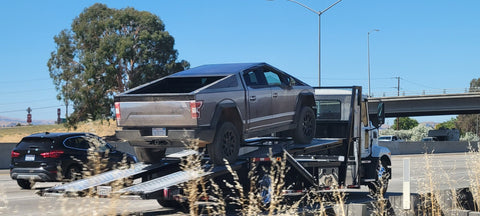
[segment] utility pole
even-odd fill
[[[321,84],[321,15],[334,6],[340,2],[342,0],[339,0],[329,6],[325,9],[321,11],[317,11],[307,6],[306,5],[295,0],[286,0],[295,3],[305,8],[318,15],[319,22],[318,37],[318,85],[320,88]]]
[[[397,96],[400,96],[400,77],[395,77],[397,80]],[[401,129],[399,127],[399,117],[397,117],[397,130]]]

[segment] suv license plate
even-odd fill
[[[166,128],[152,128],[152,136],[166,136]]]
[[[25,155],[25,161],[34,161],[35,159],[35,155]]]

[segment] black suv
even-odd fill
[[[113,147],[98,136],[88,133],[46,133],[33,134],[23,138],[11,152],[11,156],[10,175],[12,179],[17,180],[18,185],[24,189],[31,189],[35,182],[44,182],[69,181],[82,178],[85,174],[82,170],[100,172],[112,169],[122,164],[130,164],[138,162],[136,157],[126,153],[118,151]]]

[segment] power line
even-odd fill
[[[400,78],[403,80],[414,84],[417,85],[427,88],[434,89],[433,87],[429,86],[419,83],[414,82],[409,80],[407,80],[403,78]]]
[[[49,106],[47,107],[40,107],[32,108],[32,110],[37,110],[46,109],[53,108],[62,107],[60,106]],[[20,112],[25,112],[26,110],[27,109],[23,109],[19,110],[14,110],[4,111],[0,111],[0,113],[5,113]]]
[[[38,79],[34,79],[20,80],[14,80],[4,81],[0,81],[0,83],[22,83],[36,81],[53,80],[50,78],[36,78]]]
[[[19,91],[4,92],[0,92],[2,95],[5,94],[11,94],[26,93],[31,93],[33,90],[33,92],[44,91],[51,90],[55,90],[55,88],[50,88],[46,89],[34,89]]]
[[[36,102],[51,101],[52,99],[53,98],[50,98],[46,99],[40,99],[36,100],[20,101],[10,103],[6,103],[0,104],[0,106],[8,106],[22,104],[31,104],[32,102]],[[55,97],[55,101],[59,101],[56,99]]]

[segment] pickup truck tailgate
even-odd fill
[[[197,118],[192,113],[196,113],[201,104],[196,103],[194,99],[182,101],[141,101],[135,102],[131,101],[125,102],[116,102],[115,107],[117,122],[118,126],[122,127],[135,126],[150,127],[148,126],[161,127],[174,127],[197,126]]]

